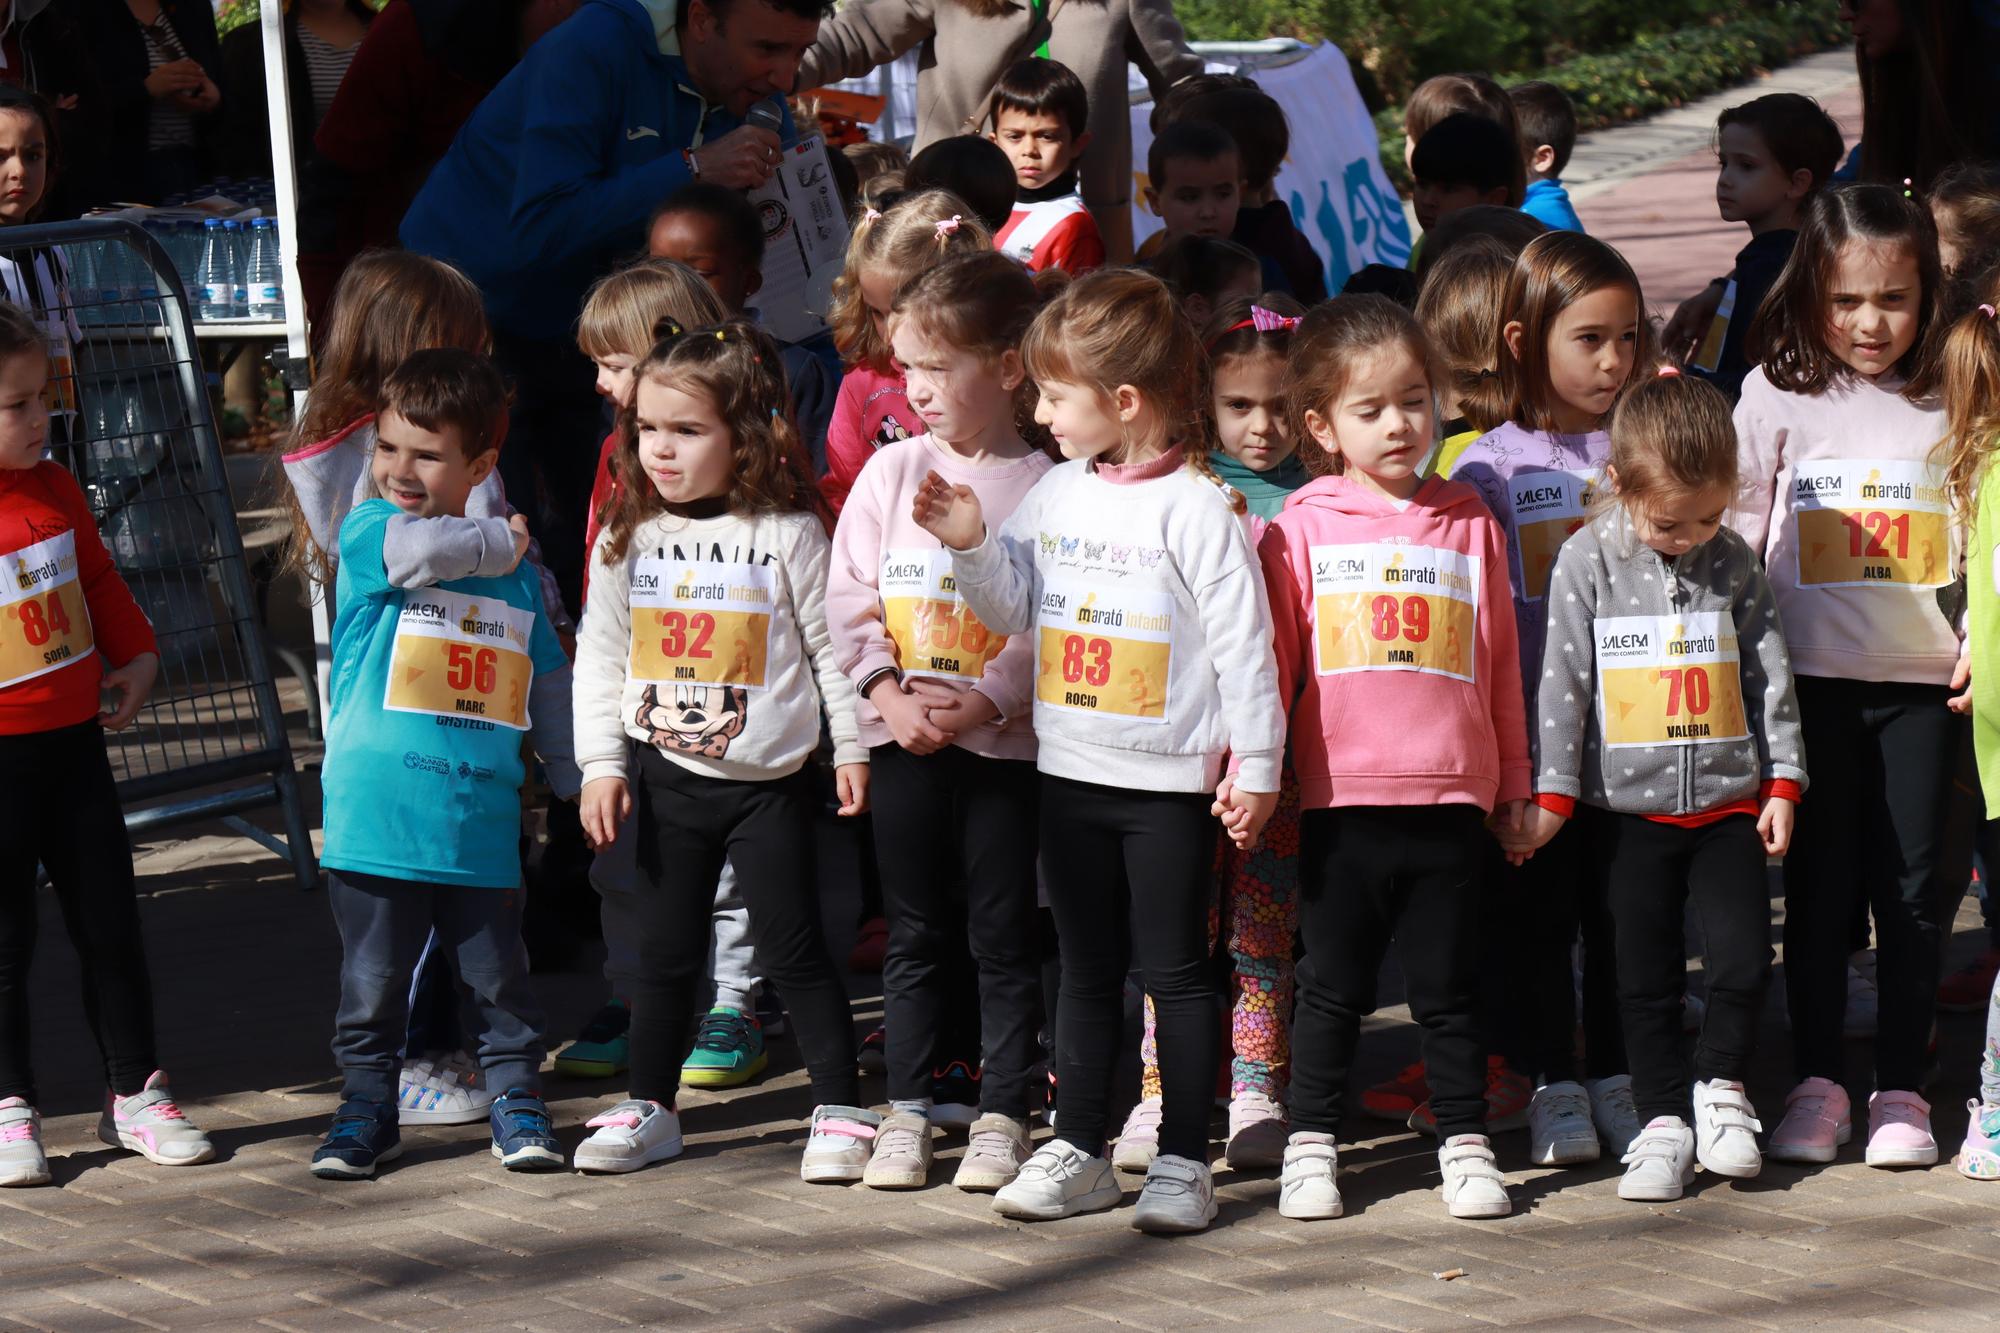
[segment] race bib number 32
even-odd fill
[[[1705,612],[1676,617],[1602,617],[1594,621],[1601,729],[1605,744],[1610,747],[1739,741],[1748,736],[1739,672],[1739,656],[1733,621],[1720,612]]]
[[[1932,589],[1950,582],[1948,506],[1939,470],[1925,463],[1893,460],[1836,460],[1801,462],[1792,481],[1800,586],[1894,586]]]
[[[1529,600],[1540,600],[1546,593],[1560,546],[1585,522],[1591,498],[1591,481],[1569,472],[1552,471],[1517,475],[1508,484],[1521,565],[1523,595]]]
[[[387,710],[478,719],[517,731],[529,726],[528,699],[533,673],[530,644],[533,614],[497,600],[432,588],[408,591],[397,624],[384,705]]]
[[[898,549],[884,552],[878,582],[885,628],[894,643],[898,664],[905,675],[938,677],[976,683],[1006,643],[1006,637],[991,633],[958,595],[949,555],[941,549]]]
[[[1315,609],[1315,644],[1320,674],[1375,670],[1419,671],[1473,682],[1480,558],[1431,546],[1379,543],[1311,547]]]
[[[6,686],[54,671],[91,653],[94,647],[93,634],[78,575],[73,531],[0,557],[0,686]]]
[[[636,561],[630,591],[631,646],[630,671],[636,679],[673,685],[733,686],[758,690],[766,688],[770,625],[777,594],[776,572],[769,566],[733,563],[647,559]]]
[[[1149,722],[1167,722],[1173,605],[1167,593],[1149,589],[1103,589],[1080,583],[1052,579],[1045,581],[1038,616],[1037,700],[1044,705],[1088,713],[1112,714]]]

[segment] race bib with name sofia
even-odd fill
[[[55,671],[93,652],[94,636],[78,573],[74,532],[66,532],[0,557],[0,688]]]

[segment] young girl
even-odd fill
[[[912,500],[931,471],[974,490],[985,513],[1002,523],[1053,463],[1021,437],[1017,416],[1025,380],[1018,347],[1039,305],[1034,279],[1013,259],[992,252],[950,259],[904,285],[891,307],[890,342],[926,434],[883,447],[864,467],[836,529],[827,593],[830,628],[839,662],[861,695],[861,739],[870,746],[874,835],[890,929],[883,979],[891,1113],[877,1136],[863,1183],[882,1189],[924,1185],[931,1160],[932,1062],[959,957],[944,941],[962,929],[977,965],[979,1026],[985,1055],[977,1118],[954,1182],[962,1190],[994,1190],[1011,1182],[1028,1153],[1029,1066],[1037,1057],[1038,964],[1033,948],[1036,906],[1034,821],[1038,788],[1029,704],[1035,647],[1026,635],[1002,636],[984,626],[953,587],[950,558],[910,517]]]
[[[1527,708],[1534,713],[1551,570],[1561,544],[1582,525],[1610,445],[1604,425],[1648,352],[1643,298],[1633,270],[1611,247],[1578,233],[1549,233],[1525,246],[1508,281],[1501,315],[1498,380],[1506,421],[1468,447],[1450,475],[1479,489],[1505,532]],[[1532,1161],[1541,1166],[1596,1161],[1603,1149],[1622,1154],[1637,1130],[1618,1023],[1609,929],[1587,865],[1592,855],[1584,827],[1525,867],[1496,870],[1503,888],[1489,898],[1495,916],[1485,938],[1488,1029],[1496,1047],[1521,1061],[1535,1088],[1527,1109]],[[1582,928],[1586,1083],[1579,1084],[1574,1044],[1577,1013],[1570,958]],[[1491,1107],[1496,1122],[1520,1107]]]
[[[1292,1125],[1281,1185],[1280,1214],[1303,1219],[1339,1217],[1335,1140],[1361,1020],[1375,1008],[1375,981],[1392,939],[1398,944],[1413,1015],[1424,1031],[1446,1206],[1452,1217],[1504,1217],[1512,1208],[1486,1134],[1485,1054],[1475,1015],[1479,910],[1491,842],[1483,822],[1498,807],[1507,826],[1518,827],[1530,783],[1503,532],[1471,488],[1420,472],[1435,437],[1435,362],[1415,318],[1384,296],[1341,297],[1307,315],[1296,336],[1286,387],[1316,478],[1280,513],[1260,545],[1276,629],[1280,695],[1291,715],[1292,752],[1300,786],[1300,1004],[1295,1020]]]
[[[1448,373],[1442,397],[1442,440],[1430,470],[1441,476],[1453,476],[1460,457],[1480,436],[1506,422],[1505,406],[1500,396],[1496,359],[1501,350],[1500,331],[1507,287],[1518,255],[1497,238],[1482,235],[1465,238],[1427,271],[1416,305],[1417,317]]]
[[[50,356],[49,384],[45,394],[52,414],[50,425],[58,446],[69,438],[78,404],[74,352],[82,336],[71,294],[68,259],[62,251],[52,247],[31,249],[0,259],[0,297],[27,312],[42,328]],[[47,194],[54,184],[56,167],[51,109],[40,95],[13,84],[0,86],[0,227],[37,221]],[[113,450],[119,446],[107,442],[99,447]]]
[[[102,733],[130,725],[153,685],[159,661],[153,631],[105,551],[83,492],[58,462],[44,461],[49,413],[43,401],[50,361],[43,328],[21,308],[0,303],[0,588],[8,603],[0,612],[0,769],[17,777],[0,809],[0,1112],[0,1187],[48,1184],[30,1050],[27,984],[36,938],[37,866],[46,867],[82,966],[86,1015],[102,1056],[108,1088],[98,1138],[169,1167],[204,1162],[214,1155],[208,1139],[184,1117],[155,1061],[152,1003],[127,834]],[[100,709],[100,690],[118,698]]]
[[[1294,939],[1297,927],[1297,785],[1288,772],[1281,777],[1281,798],[1260,848],[1253,852],[1223,851],[1224,902],[1210,935],[1226,911],[1232,970],[1231,1067],[1227,1161],[1239,1170],[1277,1165],[1285,1147],[1284,1090],[1289,1071]],[[1283,293],[1267,293],[1255,302],[1239,298],[1223,306],[1209,321],[1203,339],[1209,358],[1210,464],[1246,500],[1254,539],[1309,476],[1296,451],[1293,423],[1283,388],[1287,354],[1303,308]],[[1162,1106],[1154,1006],[1147,998],[1141,1047],[1141,1095],[1120,1132],[1113,1161],[1120,1171],[1145,1172],[1157,1151]]]
[[[953,552],[952,570],[967,604],[993,633],[1036,636],[1034,723],[1043,782],[1039,842],[1063,968],[1056,1057],[1063,1103],[1056,1137],[1034,1153],[994,1202],[1003,1216],[1043,1220],[1111,1207],[1121,1195],[1103,1150],[1128,963],[1135,962],[1157,1006],[1164,1099],[1159,1144],[1132,1220],[1143,1231],[1201,1231],[1216,1215],[1205,1137],[1218,1047],[1207,947],[1216,813],[1240,845],[1252,845],[1275,805],[1283,737],[1263,587],[1236,496],[1214,478],[1197,435],[1201,347],[1164,283],[1134,270],[1100,270],[1077,281],[1040,312],[1021,349],[1039,394],[1036,415],[1069,461],[1052,470],[995,533],[973,488],[931,474],[914,500],[915,520]],[[1223,775],[1228,752],[1241,771]]]
[[[1952,780],[1966,726],[1946,707],[1961,660],[1960,638],[1936,598],[1958,569],[1942,469],[1931,459],[1945,424],[1922,353],[1940,279],[1935,233],[1925,209],[1893,188],[1863,185],[1818,194],[1805,208],[1796,247],[1751,330],[1751,371],[1735,414],[1744,481],[1728,520],[1765,560],[1794,659],[1807,752],[1827,759],[1786,865],[1785,969],[1797,1078],[1769,1150],[1779,1160],[1827,1162],[1852,1135],[1843,1034],[1852,925],[1865,901],[1875,918],[1879,1010],[1866,1161],[1881,1166],[1930,1164],[1938,1155],[1921,1094],[1940,967],[1939,902],[1964,884],[1965,869],[1943,863],[1945,825],[1954,800]]]
[[[867,754],[857,742],[853,686],[839,670],[828,637],[824,598],[828,548],[804,446],[786,412],[785,384],[775,342],[748,322],[668,334],[635,370],[634,404],[621,435],[616,499],[593,554],[593,589],[578,644],[574,706],[584,829],[599,848],[631,837],[648,891],[635,898],[640,969],[633,979],[630,1096],[594,1119],[573,1160],[579,1171],[629,1171],[679,1154],[683,1141],[674,1101],[693,1020],[695,993],[707,974],[712,910],[725,860],[735,867],[759,949],[790,1010],[817,1101],[801,1171],[806,1182],[859,1180],[881,1117],[860,1107],[847,998],[819,927],[813,851],[817,792],[805,763],[818,741],[823,701],[833,737],[841,814],[857,814],[867,804]]]
[[[1751,545],[1720,525],[1737,481],[1737,452],[1726,400],[1717,388],[1669,368],[1633,389],[1617,410],[1605,480],[1611,499],[1560,551],[1549,591],[1549,630],[1538,697],[1536,807],[1522,836],[1502,839],[1512,853],[1545,846],[1582,801],[1602,812],[1596,867],[1615,930],[1620,1007],[1641,1130],[1626,1152],[1620,1198],[1650,1201],[1679,1199],[1696,1166],[1735,1179],[1759,1174],[1758,1121],[1743,1089],[1771,963],[1766,858],[1785,855],[1806,776],[1791,671],[1772,588]],[[1692,1129],[1688,1073],[1681,1054],[1685,921],[1690,904],[1702,930],[1709,1000],[1693,1058]]]
[[[854,229],[843,273],[834,283],[830,320],[839,351],[848,368],[837,393],[827,437],[827,473],[819,485],[836,519],[861,468],[876,449],[925,432],[923,423],[910,406],[888,342],[887,319],[897,291],[911,279],[949,256],[992,250],[991,235],[964,201],[944,190],[931,189],[904,196],[885,212],[867,209]]]

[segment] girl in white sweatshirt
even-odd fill
[[[1043,1220],[1111,1207],[1121,1196],[1105,1152],[1107,1102],[1121,1036],[1123,977],[1135,961],[1156,1007],[1164,1118],[1133,1223],[1144,1231],[1200,1231],[1217,1213],[1205,1145],[1219,1038],[1208,971],[1215,814],[1239,844],[1252,845],[1275,806],[1284,731],[1264,586],[1238,496],[1210,474],[1196,425],[1203,366],[1200,345],[1163,283],[1144,273],[1113,269],[1082,278],[1041,311],[1022,345],[1022,359],[1040,394],[1035,418],[1049,429],[1066,459],[1037,484],[999,531],[989,531],[974,489],[931,474],[914,499],[915,520],[952,551],[953,575],[966,602],[993,633],[1034,636],[1033,716],[1043,783],[1039,846],[1063,964],[1056,1058],[1063,1103],[1057,1136],[1032,1155],[994,1203],[1005,1216]]]
[[[738,320],[688,333],[663,320],[665,336],[635,371],[636,396],[614,460],[619,481],[592,556],[591,596],[578,641],[573,709],[583,772],[582,821],[595,846],[635,836],[638,869],[649,890],[636,899],[639,963],[632,994],[630,1097],[589,1122],[594,1131],[574,1155],[580,1171],[629,1171],[679,1154],[683,1140],[673,1102],[709,952],[713,901],[725,858],[737,870],[761,958],[786,999],[817,1101],[802,1168],[805,1181],[859,1180],[880,1117],[860,1107],[848,1001],[820,928],[813,859],[816,792],[805,763],[819,741],[822,702],[833,739],[842,815],[866,809],[868,767],[857,736],[854,692],[830,644],[824,602],[829,545],[804,446],[791,420],[779,351],[766,333]]]

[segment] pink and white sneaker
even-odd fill
[[[1784,1115],[1772,1134],[1765,1154],[1773,1160],[1793,1162],[1824,1163],[1835,1161],[1839,1147],[1848,1143],[1852,1136],[1850,1097],[1839,1083],[1813,1076],[1802,1081],[1787,1095]]]
[[[2000,1180],[2000,1106],[1984,1103],[1976,1098],[1967,1102],[1969,1121],[1964,1142],[1953,1162],[1960,1174],[1975,1180]]]
[[[214,1148],[205,1135],[184,1116],[172,1097],[165,1072],[155,1070],[139,1092],[122,1098],[107,1092],[106,1108],[98,1125],[98,1137],[106,1143],[139,1153],[152,1163],[165,1166],[182,1166],[206,1162],[214,1158]]]
[[[1869,1120],[1870,1129],[1865,1161],[1869,1166],[1930,1166],[1939,1160],[1939,1151],[1929,1123],[1930,1105],[1916,1093],[1904,1091],[1877,1092],[1870,1097]]]
[[[0,1187],[22,1187],[48,1184],[51,1178],[40,1135],[40,1117],[35,1108],[18,1096],[0,1099]]]

